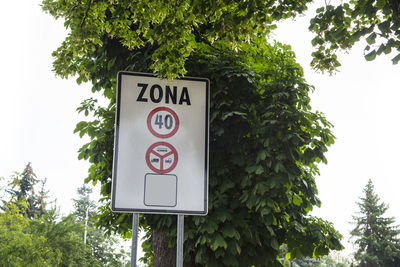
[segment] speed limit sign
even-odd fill
[[[202,78],[184,78],[171,81],[157,78],[151,74],[126,72],[119,72],[118,77],[116,123],[112,187],[112,211],[120,212],[157,213],[203,215],[207,214],[208,208],[208,162],[209,80]]]
[[[177,131],[179,127],[179,119],[176,113],[171,109],[167,107],[158,107],[153,109],[148,116],[147,121],[147,125],[150,132],[155,136],[161,138],[168,138],[174,135]]]

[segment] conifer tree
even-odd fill
[[[46,186],[47,178],[44,179],[39,181],[40,185],[40,189],[36,197],[36,201],[35,205],[31,208],[32,211],[40,217],[42,215],[43,215],[46,210],[46,205],[49,203],[45,200],[49,198],[49,192],[50,191],[46,190]]]
[[[104,230],[95,227],[92,217],[96,215],[96,209],[97,209],[95,201],[91,199],[92,189],[89,185],[84,184],[77,189],[78,198],[73,200],[75,210],[73,213],[76,225],[81,225],[83,229],[83,243],[91,249],[91,255],[97,260],[105,266],[123,266],[123,262],[127,260],[127,254],[123,249],[123,247],[118,244],[121,240],[114,235],[106,235]],[[120,248],[119,253],[117,250],[118,246]]]
[[[361,201],[357,203],[360,210],[358,216],[353,216],[355,227],[351,232],[351,236],[355,239],[354,243],[359,247],[355,254],[355,258],[358,262],[357,266],[364,267],[375,267],[400,266],[400,241],[399,237],[400,231],[399,227],[393,225],[395,221],[393,217],[388,218],[383,216],[389,206],[382,202],[381,202],[379,197],[374,191],[374,186],[371,180],[369,180],[363,191],[364,196],[360,198]]]
[[[92,193],[92,189],[84,183],[82,186],[77,189],[78,199],[73,199],[75,211],[75,216],[77,221],[81,222],[85,222],[86,220],[90,222],[92,217],[95,213],[96,205],[94,201],[90,199],[90,194]]]
[[[26,166],[22,173],[16,173],[12,178],[11,185],[10,183],[11,188],[7,190],[11,197],[12,203],[18,204],[23,198],[27,204],[27,208],[25,212],[27,216],[31,219],[35,216],[39,217],[43,215],[45,210],[45,200],[48,196],[45,187],[46,180],[39,180],[33,170],[31,163],[29,162]],[[40,183],[41,187],[38,193],[35,192],[35,189],[38,183]]]

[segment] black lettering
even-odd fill
[[[155,124],[159,126],[159,129],[162,129],[163,124],[162,119],[162,115],[158,115],[157,113],[156,117]]]
[[[188,91],[187,88],[188,87],[183,87],[179,102],[180,106],[183,102],[186,102],[187,105],[191,105],[191,104]]]
[[[152,102],[157,103],[158,103],[162,100],[163,96],[163,91],[161,86],[156,84],[152,86],[150,90],[150,97],[152,101]],[[158,91],[158,96],[156,99],[154,93],[155,89],[159,90]]]
[[[175,86],[173,86],[173,92],[171,92],[170,86],[167,85],[166,88],[166,95],[165,104],[166,102],[168,105],[170,97],[171,97],[171,100],[173,104],[176,104],[177,98],[177,87]]]
[[[143,98],[143,96],[148,86],[148,84],[137,83],[139,84],[136,84],[140,87],[142,87],[142,88],[137,99],[137,101],[142,102],[147,102],[148,100],[147,98]]]
[[[172,128],[173,124],[173,119],[171,115],[169,114],[167,114],[165,118],[165,128],[169,130]]]
[[[162,87],[157,84],[151,86],[149,94],[151,101],[155,103],[160,103],[163,99],[164,95],[164,91]],[[165,103],[167,104],[171,103],[172,104],[177,104],[177,92],[178,90],[176,85],[171,88],[168,84],[165,88]],[[148,98],[145,95],[147,89],[150,84],[138,83],[137,86],[141,88],[141,89],[136,101],[141,102],[148,102]],[[179,101],[179,105],[186,103],[186,105],[191,105],[191,101],[187,87],[183,87],[181,92]]]

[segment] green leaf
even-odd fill
[[[234,238],[238,240],[240,239],[240,235],[232,225],[228,225],[223,228],[222,233],[224,236],[225,237]]]
[[[260,164],[255,171],[255,174],[259,175],[263,173],[264,171],[264,169]]]
[[[381,44],[376,53],[378,54],[376,55],[380,55],[383,51],[384,53],[386,46],[383,44]]]
[[[89,122],[84,121],[80,121],[82,122],[79,122],[76,126],[74,130],[74,133],[76,133],[80,131],[84,128],[87,127],[88,123]]]
[[[267,151],[265,150],[263,150],[259,152],[257,156],[256,162],[262,161],[266,159],[267,155]]]
[[[391,21],[387,20],[383,22],[379,24],[378,23],[378,27],[382,34],[386,34],[385,35],[390,33],[391,32],[390,27],[390,22]]]
[[[357,31],[352,34],[352,38],[356,41],[359,41],[362,35],[363,36],[364,34],[362,30],[359,30]]]
[[[110,70],[114,65],[116,60],[115,56],[113,59],[108,62],[107,66],[107,70]]]
[[[286,171],[286,169],[282,163],[281,162],[277,162],[275,165],[274,169],[275,173],[284,172]]]
[[[320,257],[324,255],[328,255],[327,254],[329,251],[329,249],[325,247],[318,246],[314,251],[313,256],[316,257]]]
[[[387,3],[387,1],[385,0],[377,0],[376,4],[376,8],[380,10],[384,8],[384,7]]]
[[[375,59],[376,57],[376,51],[374,50],[364,56],[367,61],[371,61]]]
[[[249,173],[253,173],[260,174],[264,172],[264,170],[262,166],[260,165],[255,165],[247,167],[246,166],[246,171]]]
[[[235,242],[236,251],[237,251],[240,256],[241,253],[241,248],[237,242]]]
[[[392,61],[393,64],[398,64],[398,63],[400,60],[400,54],[399,54],[393,58]]]
[[[303,201],[301,197],[295,193],[293,193],[293,202],[296,206],[300,206],[301,205]]]
[[[383,52],[385,53],[383,54],[387,54],[391,53],[392,49],[392,48],[395,44],[394,45],[394,41],[391,37],[387,43]]]
[[[376,38],[377,36],[375,32],[373,32],[373,33],[369,35],[366,39],[367,43],[370,45],[374,44],[376,40]]]
[[[218,225],[212,220],[208,220],[206,225],[205,226],[204,230],[209,234],[215,233],[218,228]]]
[[[215,238],[213,243],[210,246],[210,248],[214,251],[215,251],[219,248],[221,247],[225,249],[227,248],[227,244],[224,238],[219,234],[217,234]]]
[[[270,244],[273,249],[278,250],[279,250],[279,245],[276,239],[274,238],[272,238]]]

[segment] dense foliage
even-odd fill
[[[374,266],[378,267],[391,266],[400,266],[400,229],[398,226],[394,226],[394,218],[390,218],[384,217],[384,213],[387,211],[388,207],[386,204],[380,202],[378,195],[374,191],[373,181],[369,180],[363,191],[364,196],[359,199],[361,200],[358,204],[360,210],[358,215],[353,217],[355,228],[351,231],[351,235],[354,239],[354,243],[359,247],[355,254],[355,258],[358,262],[357,266],[364,267]]]
[[[176,77],[187,72],[184,67],[187,59],[196,49],[204,43],[212,44],[218,40],[223,40],[231,49],[237,49],[241,43],[250,41],[267,34],[273,29],[276,21],[294,16],[304,11],[311,0],[283,0],[278,2],[263,0],[244,1],[228,0],[196,0],[169,1],[157,0],[153,1],[141,0],[136,1],[126,0],[100,0],[83,2],[79,0],[43,0],[43,8],[55,17],[65,19],[65,24],[71,31],[61,46],[54,54],[57,58],[54,65],[57,72],[61,77],[66,77],[72,74],[78,74],[81,80],[88,81],[91,77],[91,73],[82,63],[86,60],[88,52],[104,45],[104,38],[118,40],[126,48],[133,50],[149,45],[154,45],[152,70],[161,76]]]
[[[312,65],[315,69],[333,71],[340,65],[336,54],[339,49],[347,50],[353,47],[355,43],[365,38],[368,43],[365,48],[365,56],[366,60],[373,60],[377,55],[394,53],[395,57],[392,60],[395,65],[400,61],[400,2],[395,0],[360,0],[340,1],[329,1],[327,5],[317,9],[317,15],[311,21],[310,28],[316,35],[311,43],[318,49],[313,54],[313,58]]]
[[[127,253],[122,250],[117,250],[116,241],[115,237],[105,237],[103,231],[96,229],[90,224],[86,225],[75,218],[75,212],[66,216],[60,216],[55,207],[42,210],[41,216],[29,216],[29,210],[32,210],[31,203],[27,201],[25,197],[18,198],[20,190],[11,190],[18,176],[13,176],[11,185],[1,189],[0,192],[3,201],[2,210],[0,214],[0,266],[125,266]],[[84,231],[87,230],[87,243],[84,242]],[[29,168],[31,175],[33,172],[32,167],[28,164]],[[79,197],[77,201],[85,197]]]
[[[32,235],[29,230],[29,224],[30,220],[24,215],[27,207],[26,200],[22,200],[17,204],[9,202],[3,206],[3,212],[0,213],[0,265],[3,266],[57,266],[61,261],[61,257],[60,252],[46,245],[46,239],[41,235]]]
[[[238,49],[243,42],[247,43],[260,37],[268,35],[275,27],[276,22],[302,14],[312,0],[278,1],[255,0],[251,1],[216,0],[212,1],[166,1],[94,0],[83,2],[79,0],[43,0],[43,9],[55,17],[65,19],[65,26],[71,30],[68,36],[58,50],[54,52],[55,59],[54,66],[61,78],[77,74],[79,82],[91,80],[91,73],[82,62],[87,58],[87,52],[104,45],[104,38],[116,39],[125,47],[132,50],[151,45],[155,48],[152,54],[151,70],[163,77],[175,78],[186,73],[185,63],[189,56],[204,43],[212,45],[217,41],[221,40],[233,50]],[[397,53],[392,60],[396,64],[400,59],[400,54],[395,51],[400,49],[400,3],[394,0],[349,0],[345,1],[333,0],[319,3],[316,16],[311,20],[309,29],[315,33],[312,43],[316,48],[311,65],[316,69],[332,73],[341,65],[336,55],[338,50],[348,50],[357,42],[366,37],[368,44],[365,48],[365,59],[372,60],[379,54]]]

